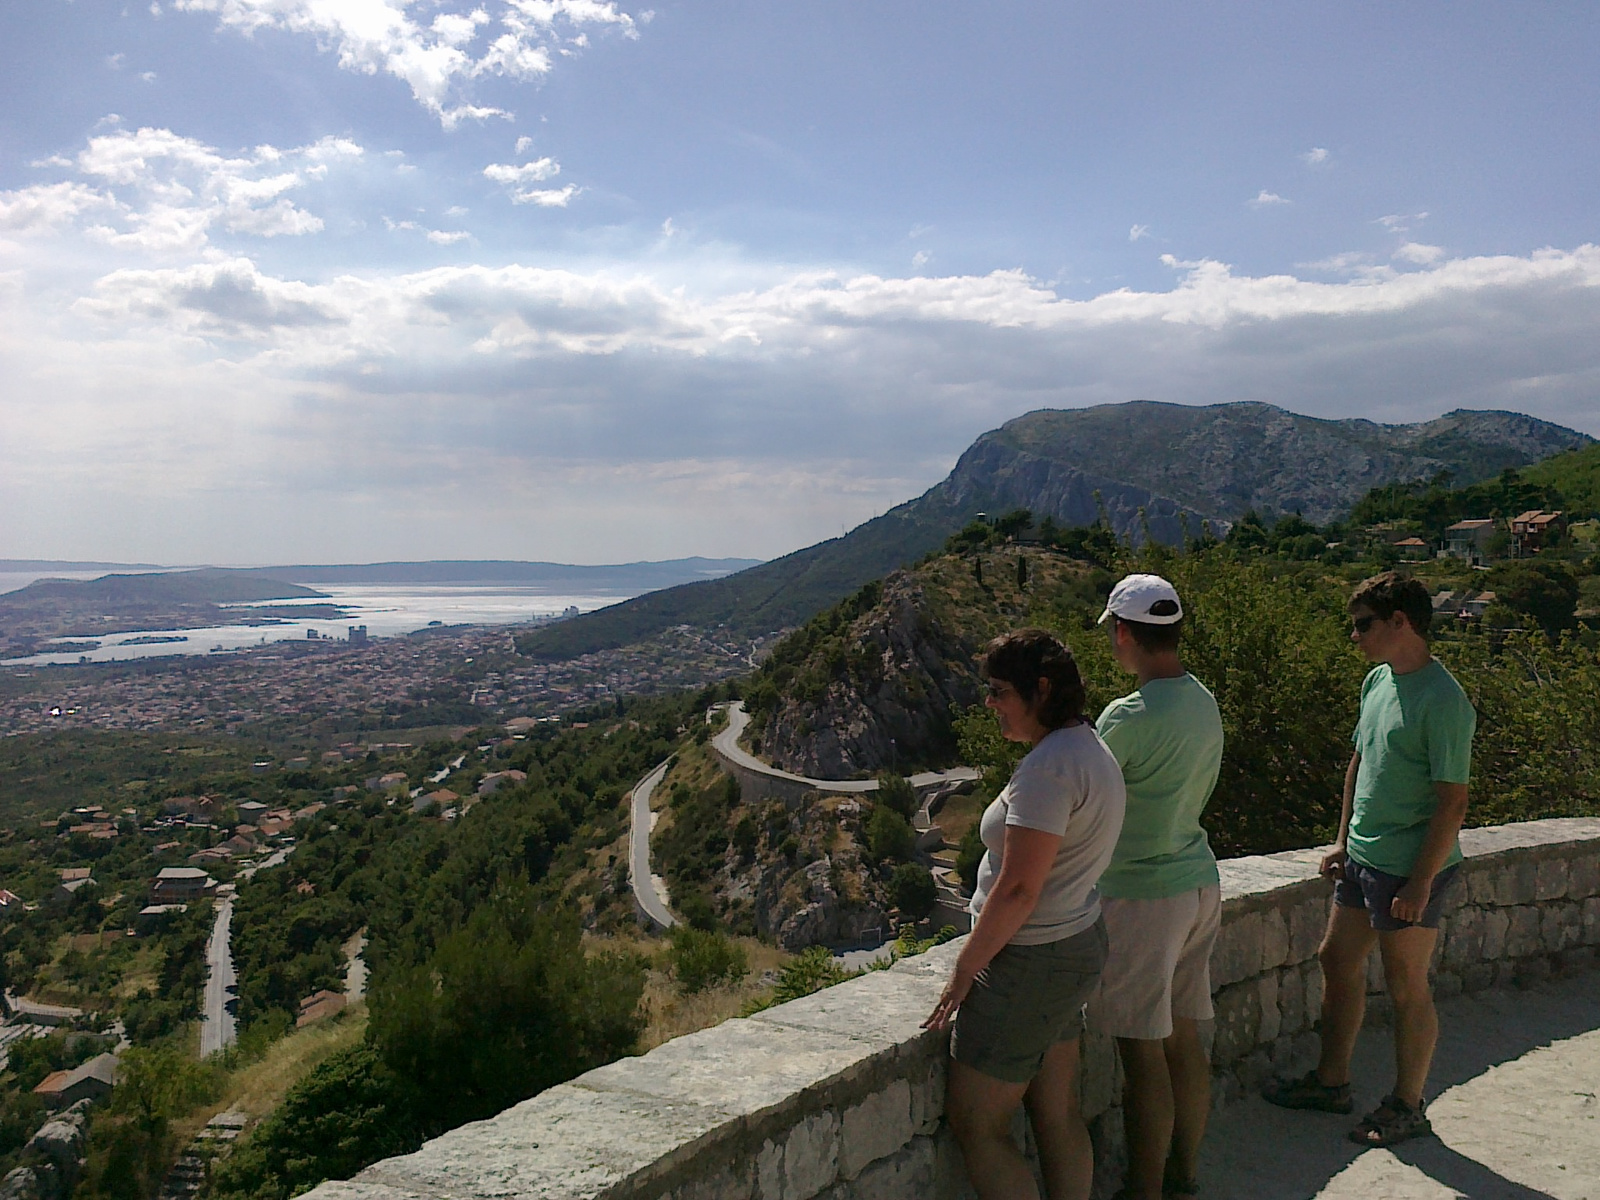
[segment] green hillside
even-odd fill
[[[1575,518],[1600,517],[1600,443],[1592,443],[1587,446],[1554,456],[1527,468],[1521,474],[1529,482],[1551,487],[1560,493],[1569,515]]]

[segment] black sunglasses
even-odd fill
[[[1363,635],[1369,631],[1373,624],[1381,619],[1376,615],[1367,615],[1353,620],[1353,628],[1358,635]]]

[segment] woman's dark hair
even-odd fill
[[[986,645],[981,661],[981,672],[986,678],[1010,684],[1027,704],[1032,705],[1038,700],[1038,682],[1041,678],[1049,680],[1049,693],[1037,713],[1040,723],[1050,729],[1060,728],[1075,720],[1082,720],[1087,699],[1086,691],[1072,652],[1055,637],[1044,629],[1028,628],[1001,635]]]

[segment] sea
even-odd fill
[[[73,642],[99,641],[99,648],[47,652],[0,663],[6,667],[107,662],[175,655],[222,654],[282,641],[305,642],[313,629],[319,637],[346,640],[352,626],[365,626],[369,637],[395,637],[436,625],[512,625],[547,620],[573,609],[584,614],[634,597],[637,591],[617,591],[600,594],[564,594],[527,586],[390,584],[373,585],[317,584],[322,597],[259,602],[283,609],[306,605],[340,605],[347,615],[334,619],[286,617],[268,625],[223,625],[192,629],[148,630],[61,640]],[[24,586],[40,576],[0,573],[0,594]],[[91,579],[104,571],[86,573],[54,572],[53,577]],[[156,638],[183,639],[157,643]]]

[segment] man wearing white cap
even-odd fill
[[[1219,872],[1199,818],[1216,784],[1223,750],[1223,730],[1216,701],[1208,689],[1185,671],[1178,654],[1184,612],[1176,589],[1159,575],[1133,574],[1117,583],[1099,620],[1108,627],[1117,664],[1137,678],[1138,689],[1106,706],[1096,728],[1122,767],[1127,788],[1126,817],[1111,864],[1098,883],[1111,946],[1098,990],[1089,1006],[1089,1028],[1115,1037],[1128,1082],[1123,1095],[1130,1171],[1124,1195],[1131,1200],[1194,1196],[1197,1155],[1210,1106],[1210,1069],[1197,1024],[1213,1016],[1208,962],[1220,923]]]

